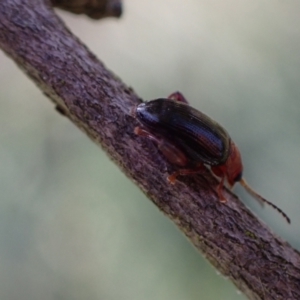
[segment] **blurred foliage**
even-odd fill
[[[56,113],[53,106],[9,58],[0,52],[1,69],[0,74],[0,198],[0,299],[34,299],[172,300],[245,299],[228,280],[222,277],[198,254],[184,237],[93,143],[65,118]],[[297,196],[300,192],[299,178],[300,78],[299,3],[295,2],[225,1],[192,0],[142,1],[133,0],[124,2],[125,12],[122,19],[94,22],[86,18],[58,12],[73,32],[114,72],[146,99],[166,96],[176,90],[182,91],[192,104],[223,124],[239,146],[244,157],[245,177],[259,192],[282,208],[293,220],[289,227],[280,216],[269,208],[263,210],[237,187],[236,192],[243,196],[248,205],[278,233],[299,249],[299,203]]]

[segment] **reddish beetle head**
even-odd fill
[[[243,169],[240,152],[236,145],[235,145],[233,141],[230,141],[230,146],[229,155],[225,163],[221,165],[211,167],[213,173],[217,176],[222,178],[226,178],[228,183],[231,188],[238,180],[239,182],[242,178],[242,173]]]
[[[225,172],[224,172],[227,178],[228,184],[232,187],[236,182],[241,180],[242,178],[242,173],[243,169],[240,151],[239,150],[235,144],[231,140],[230,151],[230,152],[227,160],[224,165]]]
[[[231,141],[230,153],[224,165],[212,167],[212,171],[219,177],[226,177],[228,184],[232,187],[237,181],[244,187],[246,191],[262,204],[266,203],[272,207],[276,210],[286,219],[288,223],[290,223],[290,219],[282,210],[272,203],[264,198],[251,188],[242,176],[243,167],[240,152],[236,145]]]

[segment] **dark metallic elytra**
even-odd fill
[[[243,167],[241,157],[239,150],[224,128],[205,114],[188,105],[187,101],[181,93],[177,92],[170,95],[168,99],[162,98],[143,103],[139,105],[135,108],[134,113],[137,118],[146,128],[136,127],[134,132],[138,135],[146,137],[155,142],[161,152],[169,162],[181,168],[167,177],[170,183],[175,183],[177,176],[199,173],[208,165],[212,173],[220,179],[217,191],[220,201],[225,203],[227,201],[223,193],[223,187],[226,180],[231,189],[237,181],[255,198],[262,204],[266,203],[278,211],[290,223],[288,216],[279,208],[258,194],[250,187],[242,176]]]
[[[189,155],[190,160],[195,161],[200,161],[212,165],[218,165],[222,164],[227,160],[229,153],[230,139],[228,133],[218,124],[210,118],[201,112],[182,102],[176,101],[169,99],[158,99],[139,105],[136,110],[136,115],[147,127],[155,132],[163,134],[165,138],[172,140],[180,148]]]

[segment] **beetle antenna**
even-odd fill
[[[271,202],[267,200],[260,195],[248,185],[248,184],[243,177],[240,181],[240,184],[244,187],[247,192],[260,202],[263,203],[265,203],[272,207],[280,213],[286,220],[289,224],[291,223],[290,219],[281,209]]]

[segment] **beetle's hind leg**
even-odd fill
[[[160,140],[151,133],[150,132],[146,130],[141,128],[142,127],[135,127],[134,132],[137,135],[145,137],[150,139],[158,144]]]
[[[183,94],[177,91],[178,92],[175,92],[168,96],[168,100],[169,99],[181,102],[188,104],[189,104],[187,100],[183,95]]]
[[[188,162],[188,160],[184,152],[180,149],[173,143],[167,139],[158,137],[154,135],[150,132],[146,130],[139,127],[134,128],[134,133],[141,136],[145,137],[151,140],[156,143],[159,150],[163,155],[170,163],[178,166],[183,167],[187,166]]]
[[[191,169],[180,169],[174,172],[166,178],[172,184],[174,184],[178,176],[183,176],[195,174],[201,173],[207,168],[202,164],[201,164],[196,167]]]

